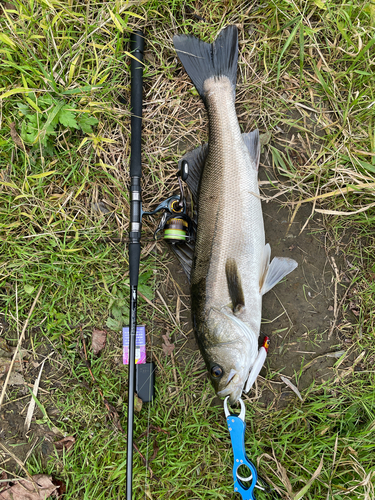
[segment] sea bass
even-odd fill
[[[246,134],[241,133],[235,109],[235,95],[238,49],[238,35],[236,26],[227,26],[219,35],[213,44],[205,43],[193,36],[177,35],[173,40],[176,51],[185,69],[195,86],[207,109],[209,122],[209,142],[184,156],[189,164],[189,176],[187,182],[197,206],[197,225],[196,240],[190,272],[192,313],[195,335],[216,393],[221,397],[229,396],[230,405],[238,400],[244,389],[248,391],[257,376],[264,361],[264,355],[259,368],[258,345],[261,320],[262,296],[298,265],[294,260],[287,258],[274,258],[270,264],[270,245],[265,243],[264,226],[258,184],[258,171],[260,151],[259,130]]]

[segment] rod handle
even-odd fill
[[[131,59],[131,141],[131,151],[130,174],[131,177],[136,176],[141,178],[141,139],[142,117],[142,97],[143,75],[143,62],[144,36],[142,31],[137,31],[131,34],[130,41],[131,53],[133,57]]]

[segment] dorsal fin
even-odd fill
[[[186,183],[191,193],[194,205],[191,217],[196,224],[199,186],[201,175],[206,159],[208,152],[208,144],[206,143],[193,150],[186,153],[179,161],[179,170],[181,170],[181,163],[186,160],[189,166],[188,176]],[[194,226],[194,235],[193,240],[189,243],[185,242],[170,246],[182,266],[187,278],[190,280],[194,250],[195,234],[195,224]]]
[[[208,152],[208,144],[206,143],[193,150],[188,152],[183,156],[179,162],[179,169],[180,169],[182,161],[187,161],[189,166],[189,170],[188,177],[186,182],[191,192],[193,199],[194,204],[196,209],[198,202],[198,196],[200,179],[207,156]]]
[[[232,302],[232,308],[234,312],[238,312],[243,308],[245,304],[244,295],[242,287],[241,279],[236,261],[232,258],[227,258],[225,269],[227,281],[229,294]]]
[[[255,169],[258,170],[259,166],[260,156],[260,147],[259,130],[257,129],[253,131],[248,133],[242,133],[242,137],[249,152]]]

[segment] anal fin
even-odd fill
[[[236,261],[232,258],[227,258],[225,269],[226,275],[229,294],[232,302],[232,308],[234,312],[237,312],[243,308],[245,304],[244,295],[242,287],[241,278],[238,269]]]

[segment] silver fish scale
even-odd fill
[[[205,300],[200,300],[193,308],[199,311],[201,319],[205,318],[212,308],[219,309],[229,304],[230,300],[225,271],[225,264],[229,257],[236,261],[241,278],[245,301],[245,307],[237,316],[248,324],[257,336],[260,328],[262,300],[259,287],[262,257],[265,245],[264,228],[258,184],[258,172],[241,135],[234,103],[233,89],[227,77],[206,79],[205,86],[209,117],[209,152],[202,176],[199,197],[199,209],[197,237],[191,283],[201,288],[201,298],[205,295]]]

